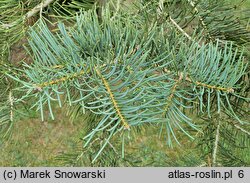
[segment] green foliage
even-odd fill
[[[13,113],[12,115],[13,109],[13,104],[12,102],[13,100],[11,92],[7,90],[7,91],[4,89],[1,89],[6,91],[0,95],[1,98],[0,103],[0,127],[1,125],[0,129],[1,139],[4,139],[9,136],[11,128],[13,124]],[[4,84],[5,83],[1,82],[1,86],[4,86]],[[3,78],[1,80],[3,81],[7,78]],[[9,93],[9,96],[6,95]],[[7,104],[6,106],[6,102],[7,100]]]
[[[3,77],[17,84],[4,94],[5,99],[9,95],[14,93],[16,103],[34,101],[32,108],[40,111],[42,120],[46,119],[48,110],[50,118],[56,119],[54,108],[56,103],[61,107],[68,108],[72,115],[72,119],[90,116],[83,127],[82,145],[73,152],[58,157],[68,164],[78,165],[80,159],[83,164],[90,164],[98,166],[128,166],[132,163],[127,158],[125,153],[126,145],[134,135],[140,136],[144,127],[157,127],[159,131],[159,136],[164,138],[169,146],[173,147],[175,143],[180,144],[184,134],[194,140],[198,133],[197,145],[202,151],[202,156],[189,164],[196,165],[203,162],[199,159],[209,159],[205,166],[242,165],[249,165],[249,159],[242,158],[249,149],[249,123],[245,120],[249,114],[245,109],[248,104],[247,92],[249,87],[248,75],[249,71],[248,58],[243,49],[250,40],[250,34],[245,21],[238,20],[236,10],[228,5],[223,1],[174,1],[142,1],[135,3],[135,8],[128,12],[117,4],[112,9],[108,6],[98,14],[95,9],[86,11],[92,2],[81,3],[77,1],[66,2],[56,1],[48,8],[48,12],[53,9],[52,17],[59,18],[58,29],[51,30],[50,26],[42,18],[28,31],[29,45],[28,49],[33,62],[14,69],[3,69],[2,73]],[[1,118],[4,124],[12,112],[8,110],[13,108],[13,101],[9,98],[2,111]],[[237,109],[239,101],[243,105],[242,109]],[[82,156],[89,151],[88,159]],[[178,163],[180,167],[183,162]],[[230,158],[230,163],[226,160]]]
[[[12,58],[15,54],[14,51],[19,51],[11,48],[20,41],[25,43],[27,32],[29,25],[34,25],[39,18],[46,19],[46,22],[51,26],[54,19],[58,20],[62,20],[66,19],[65,11],[69,14],[67,16],[70,21],[75,12],[82,8],[89,9],[93,7],[94,1],[84,2],[86,3],[81,3],[74,1],[67,3],[66,1],[54,0],[47,0],[43,1],[39,0],[34,1],[26,0],[12,1],[14,0],[4,0],[0,2],[0,9],[1,13],[0,18],[0,62],[0,66],[1,89],[0,87],[1,94],[0,105],[1,103],[0,114],[0,125],[1,137],[5,138],[9,136],[13,125],[14,113],[18,112],[15,102],[15,98],[13,95],[13,89],[17,83],[13,83],[4,73],[12,70],[12,64],[18,65],[18,63],[13,63]],[[50,12],[50,17],[46,17],[46,12]],[[73,5],[78,7],[73,11]],[[18,103],[24,103],[21,99]],[[20,62],[24,60],[19,60]],[[19,96],[16,92],[15,94]],[[19,54],[23,53],[16,53]]]
[[[70,21],[71,18],[75,16],[75,13],[81,9],[89,9],[93,7],[95,0],[76,1],[48,0],[2,0],[0,3],[0,9],[1,13],[0,20],[0,35],[1,33],[0,42],[0,61],[2,62],[11,61],[9,56],[11,47],[16,43],[25,37],[28,27],[34,25],[39,18],[45,19],[52,24],[59,20],[66,20]]]

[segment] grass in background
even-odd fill
[[[53,159],[63,153],[69,152],[73,149],[79,146],[79,138],[84,122],[79,120],[72,124],[67,116],[66,117],[61,109],[57,111],[57,117],[55,121],[48,120],[47,122],[41,122],[39,116],[35,118],[20,121],[15,125],[14,132],[15,132],[7,144],[0,144],[0,166],[59,166],[63,165]],[[197,158],[196,153],[192,147],[192,142],[188,140],[183,142],[183,146],[172,148],[174,149],[167,148],[166,142],[159,140],[156,135],[152,136],[148,134],[148,135],[135,140],[133,146],[126,151],[127,155],[134,159],[134,166],[186,166],[198,166],[200,162],[196,162],[192,161]],[[245,7],[250,8],[250,0],[245,0],[241,7]],[[242,0],[227,0],[231,3],[238,4]],[[136,154],[132,154],[132,152],[136,152]]]
[[[76,144],[76,140],[78,133],[78,129],[81,129],[81,123],[77,123],[73,124],[69,122],[68,118],[64,116],[61,110],[58,110],[57,113],[58,118],[54,121],[41,122],[40,118],[23,120],[18,122],[13,129],[14,133],[7,143],[1,144],[0,155],[0,166],[56,166],[55,162],[52,161],[55,155],[66,152],[68,149],[72,149]]]
[[[69,122],[69,118],[63,114],[60,108],[55,115],[59,117],[54,121],[50,120],[46,122],[41,122],[38,116],[35,119],[23,120],[19,122],[15,125],[14,132],[15,132],[7,143],[0,145],[0,166],[62,166],[69,165],[57,160],[57,157],[65,153],[71,153],[81,145],[81,141],[80,139],[84,122],[78,120],[73,124]],[[130,166],[199,166],[200,160],[194,161],[197,157],[192,148],[193,142],[189,139],[179,137],[182,141],[182,146],[176,146],[173,148],[169,148],[165,139],[159,139],[158,135],[159,129],[148,127],[151,130],[147,130],[146,135],[139,137],[133,138],[128,142],[125,154],[125,158],[130,160]],[[90,166],[90,164],[86,164],[85,166]]]

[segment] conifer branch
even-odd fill
[[[60,83],[60,82],[64,82],[78,77],[84,74],[84,71],[80,71],[82,72],[72,74],[68,76],[63,77],[58,79],[47,82],[42,83],[40,84],[34,85],[36,88],[41,89],[45,87]],[[208,85],[208,84],[197,81],[193,81],[189,76],[187,76],[183,79],[191,83],[193,83],[198,86],[202,86],[206,88],[212,89],[225,92],[232,93],[234,92],[234,89],[232,88],[225,88],[218,86],[212,85]],[[183,78],[184,73],[182,72],[178,72],[178,75],[179,79],[175,80],[176,82],[176,84],[173,88],[174,91],[179,83]],[[63,65],[57,65],[50,67],[53,69],[61,69],[66,67]],[[164,68],[164,72],[171,73],[173,72]],[[170,101],[173,96],[172,95],[168,96],[171,97],[169,101]],[[128,70],[130,70],[128,65]],[[79,66],[80,66],[80,64],[76,65]]]
[[[122,122],[124,127],[126,128],[124,129],[129,129],[130,127],[122,113],[114,96],[108,82],[102,75],[98,68],[96,66],[96,69],[95,69],[98,75],[101,79],[109,95],[111,100],[112,100],[113,105],[116,111]]]
[[[190,83],[192,83],[198,86],[200,86],[210,89],[212,89],[225,92],[232,93],[234,92],[234,89],[232,88],[225,88],[218,86],[212,85],[208,85],[208,84],[197,81],[193,81],[189,76],[185,76],[184,80]],[[179,79],[181,77],[183,78],[184,73],[182,72],[178,72]],[[165,69],[164,71],[168,73],[172,73],[172,71]],[[177,82],[181,81],[178,79],[177,80],[175,79],[176,83]]]
[[[232,93],[234,92],[234,89],[232,88],[225,88],[217,86],[212,85],[208,85],[208,84],[196,81],[192,83],[196,84],[197,86],[201,86],[207,88],[216,90],[225,92]]]
[[[188,0],[188,1],[190,4],[194,9],[195,13],[199,14],[199,10],[197,8],[195,4],[192,0]],[[203,18],[199,15],[199,21],[200,21],[202,26],[203,26],[205,30],[208,30],[207,26]],[[214,40],[213,39],[210,33],[207,31],[208,36],[210,40]]]
[[[70,80],[78,77],[84,74],[84,71],[80,71],[82,72],[72,74],[58,79],[47,82],[46,82],[39,84],[34,84],[34,87],[38,89],[40,91],[42,88],[53,85]],[[210,85],[199,81],[195,81],[192,79],[187,75],[186,75],[184,79],[186,81],[190,83],[192,83],[198,86],[201,86],[206,88],[215,90],[229,93],[233,93],[235,89],[231,88],[226,88],[214,85]],[[173,79],[176,81],[176,85],[172,88],[174,92],[176,88],[179,83],[183,78],[184,73],[182,72],[178,72],[177,76],[178,74],[179,79]],[[61,69],[65,68],[65,65],[55,65],[50,68],[54,69]],[[164,72],[168,73],[172,73],[173,72],[165,68],[164,71]],[[171,100],[173,96],[173,93],[168,97],[168,101],[172,101]],[[131,51],[134,53],[135,51],[135,49]],[[80,64],[77,64],[77,66],[80,66]],[[129,66],[126,67],[129,69]],[[168,105],[167,107],[164,108],[168,108]],[[102,65],[105,66],[105,65],[106,64]]]
[[[177,29],[191,41],[193,41],[192,37],[186,32],[184,32],[186,31],[182,29],[177,23],[174,19],[173,20],[171,16],[169,16],[170,21],[172,22]]]
[[[238,125],[237,124],[233,124],[233,126],[245,134],[248,134],[246,135],[250,136],[250,132],[244,129]]]
[[[31,10],[25,14],[22,18],[22,20],[25,20],[30,18],[36,14],[44,8],[48,6],[56,0],[45,0],[43,1],[39,4],[36,6]],[[17,23],[18,25],[19,20],[17,20],[13,22],[8,24],[4,24],[0,25],[5,29],[8,29],[16,25]]]
[[[223,48],[211,43],[201,45],[182,28],[178,21],[171,17],[160,25],[156,24],[150,31],[145,33],[145,26],[136,23],[144,24],[144,20],[138,18],[119,16],[121,9],[113,20],[111,14],[102,17],[101,24],[95,11],[83,12],[77,18],[75,26],[68,30],[63,24],[58,24],[59,32],[53,34],[45,23],[38,25],[38,29],[31,30],[29,43],[35,59],[34,63],[26,68],[20,68],[20,72],[11,77],[22,85],[15,90],[20,92],[23,99],[35,98],[39,100],[31,107],[37,107],[43,113],[44,107],[47,103],[52,117],[52,101],[58,101],[61,107],[61,94],[66,95],[71,107],[73,103],[78,107],[88,110],[99,117],[92,124],[83,140],[87,140],[85,147],[90,145],[98,134],[104,135],[100,142],[101,148],[94,160],[98,157],[107,144],[116,152],[110,140],[117,133],[121,133],[121,129],[127,129],[144,124],[162,123],[162,127],[166,129],[167,140],[171,146],[172,137],[179,143],[175,135],[176,129],[192,138],[185,126],[198,130],[198,125],[184,112],[192,108],[198,112],[203,111],[202,107],[207,109],[208,116],[213,115],[209,110],[214,111],[222,105],[226,111],[228,106],[223,104],[227,98],[227,93],[234,92],[240,77],[245,74],[245,70],[242,58],[233,48],[232,44]],[[216,137],[211,143],[214,148],[209,152],[212,152],[212,164],[216,165],[219,155],[218,149],[223,137],[223,126],[219,123],[216,132],[209,133]],[[237,124],[235,128],[249,135],[249,133]],[[166,34],[164,29],[167,25],[173,27]],[[200,108],[194,109],[194,104],[199,100]],[[124,28],[124,20],[132,22]],[[7,117],[13,113],[6,110]],[[168,73],[159,73],[162,68]],[[33,92],[34,88],[42,92],[37,93]],[[162,0],[159,9],[164,8]],[[12,98],[11,92],[8,98]]]
[[[164,111],[163,115],[164,117],[169,108],[171,104],[172,99],[174,96],[177,86],[179,85],[183,78],[183,74],[181,73],[179,76],[179,78],[174,85],[171,90],[171,93],[167,99],[167,103],[165,107],[164,106]]]
[[[0,102],[0,140],[5,139],[10,135],[10,131],[12,130],[14,119],[14,99],[13,94],[11,89],[9,89],[5,92],[8,92],[8,95],[5,97],[7,98],[6,103],[6,107],[4,101],[0,100],[1,104]]]
[[[56,0],[45,0],[36,6],[31,10],[27,13],[26,12],[25,19],[27,19],[33,16],[40,11],[42,11],[40,10],[48,6]]]
[[[13,113],[14,107],[12,106],[14,106],[13,102],[14,103],[13,101],[14,99],[12,95],[12,91],[9,91],[9,95],[8,99],[10,104],[10,122],[13,122]]]
[[[36,85],[36,84],[33,86],[39,90],[43,89],[42,88],[57,84],[71,80],[79,77],[80,76],[81,76],[86,73],[84,71],[80,71],[80,72],[68,75],[69,76],[65,76],[55,80],[52,80],[48,82],[44,82]]]
[[[181,28],[183,27],[179,26],[177,22],[170,16],[169,15],[169,19],[174,26],[186,37],[191,41],[194,41],[190,35],[183,29]],[[164,4],[163,6],[164,2],[163,0],[159,0],[159,3],[157,11],[158,11],[158,15],[159,13],[160,15],[163,10]],[[197,44],[199,45],[198,42]]]
[[[219,119],[219,122],[217,126],[216,135],[214,144],[214,148],[212,161],[212,165],[215,166],[216,164],[217,157],[218,147],[220,135],[220,125],[221,121]]]

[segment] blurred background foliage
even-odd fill
[[[223,120],[230,122],[222,124],[220,133],[222,138],[218,145],[220,149],[218,155],[218,162],[214,165],[212,160],[216,135],[218,117],[210,118],[200,115],[193,115],[193,120],[202,125],[203,134],[189,130],[196,138],[192,140],[182,133],[177,134],[181,146],[174,143],[173,147],[168,147],[165,136],[159,136],[159,128],[152,125],[147,125],[132,130],[128,140],[125,144],[125,156],[121,157],[122,152],[117,152],[122,144],[121,139],[115,139],[117,147],[108,146],[107,149],[98,160],[92,163],[98,144],[87,149],[83,148],[82,138],[86,132],[87,124],[98,119],[93,115],[79,116],[78,108],[65,112],[64,108],[56,108],[55,112],[56,120],[47,118],[42,123],[39,114],[34,110],[30,110],[31,105],[24,102],[16,105],[12,90],[20,85],[12,80],[4,74],[15,68],[21,67],[22,62],[32,63],[33,59],[27,39],[29,27],[35,27],[42,18],[53,33],[58,31],[57,24],[59,20],[69,27],[74,27],[76,13],[81,9],[86,10],[94,8],[99,16],[103,11],[98,7],[105,5],[103,1],[97,2],[93,0],[56,0],[52,1],[30,0],[1,0],[0,5],[0,88],[0,102],[1,136],[4,140],[0,142],[0,165],[5,166],[250,166],[249,125],[243,126],[246,133],[242,133],[242,126],[238,126],[238,131],[227,115],[223,115]],[[177,6],[181,6],[180,11],[173,11],[172,6],[165,6],[170,8],[167,12],[176,12],[169,17],[183,28],[178,30],[184,30],[192,36],[194,32],[194,27],[200,21],[199,29],[203,31],[203,42],[210,41],[215,43],[217,39],[224,41],[233,41],[240,51],[243,46],[246,63],[249,62],[250,42],[250,0],[232,0],[220,1],[221,7],[216,5],[217,1],[211,1],[216,10],[211,13],[208,6],[200,4],[204,9],[199,13],[198,21],[193,21],[192,13],[185,19],[180,15],[187,13],[181,10],[192,11],[198,11],[188,3],[181,3],[177,0],[168,0],[166,4],[176,3]],[[110,6],[116,14],[119,8],[132,13],[141,8],[141,14],[145,14],[145,19],[161,19],[150,6],[159,6],[158,2],[129,0],[125,1],[112,1]],[[203,17],[214,17],[217,10],[232,17],[235,24],[231,25],[231,19],[219,28],[225,32],[217,31],[221,20],[219,18],[204,28],[204,21],[210,22]],[[249,104],[237,98],[233,107],[242,119],[247,119],[249,115]],[[242,78],[241,82],[245,83],[245,87],[238,92],[249,98],[249,74]],[[49,109],[45,109],[45,116],[49,114]],[[243,111],[237,108],[242,105]],[[18,90],[15,94],[19,96]],[[231,100],[236,100],[233,96]]]

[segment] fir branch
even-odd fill
[[[170,16],[169,15],[169,19],[174,26],[186,37],[187,37],[187,39],[191,41],[196,42],[180,25],[178,25],[178,23]],[[163,10],[164,6],[163,3],[164,5],[164,0],[159,0],[158,14],[161,15],[161,14]],[[198,43],[196,44],[200,46],[200,44]]]
[[[31,33],[30,45],[35,59],[34,63],[20,69],[25,76],[25,82],[18,78],[24,78],[22,74],[13,76],[14,79],[23,85],[16,90],[22,91],[23,97],[39,99],[33,106],[44,112],[44,105],[48,104],[49,110],[52,117],[53,100],[60,103],[63,94],[70,105],[75,104],[99,116],[92,124],[83,140],[87,141],[84,147],[88,146],[95,142],[100,148],[93,161],[97,158],[106,146],[114,150],[110,141],[116,133],[120,133],[127,129],[145,124],[163,124],[166,128],[167,137],[171,144],[172,135],[178,143],[175,129],[191,137],[185,127],[187,126],[197,130],[196,124],[186,115],[185,111],[193,108],[193,104],[200,100],[200,106],[208,105],[208,115],[215,105],[220,105],[227,94],[234,91],[237,86],[237,81],[246,72],[241,56],[236,55],[232,45],[224,50],[217,45],[212,44],[206,45],[199,45],[193,42],[185,44],[184,40],[192,39],[171,16],[171,22],[182,34],[177,33],[175,28],[165,31],[165,26],[170,26],[169,22],[163,22],[164,26],[155,25],[149,32],[145,32],[144,25],[134,23],[140,20],[129,17],[124,21],[124,17],[117,13],[116,18],[112,19],[109,15],[104,16],[101,25],[95,12],[82,12],[78,17],[75,26],[68,31],[63,24],[59,24],[59,33],[53,34],[45,24],[38,24],[38,30],[33,29]],[[211,150],[214,166],[218,161],[219,148],[223,126],[219,124],[217,128],[215,142],[211,141],[215,148]],[[94,141],[97,135],[101,135],[100,143]],[[33,92],[34,87],[39,90],[45,89],[40,92]],[[164,73],[160,72],[162,68],[166,68]],[[124,22],[129,26],[124,27]]]
[[[47,7],[48,6],[56,0],[45,0],[43,1],[39,4],[36,6],[31,10],[27,13],[26,12],[25,19],[27,19],[33,16],[40,11],[41,12],[43,8]]]
[[[48,6],[56,0],[45,0],[43,1],[39,4],[33,8],[33,9],[28,12],[21,18],[23,21],[30,18],[36,14],[40,11],[42,11],[42,9]],[[17,20],[11,23],[5,24],[1,24],[1,25],[4,29],[8,29],[18,24],[19,22],[19,20]]]
[[[199,21],[200,21],[202,26],[203,26],[206,31],[207,29],[207,33],[210,40],[214,40],[213,39],[211,35],[208,31],[207,25],[206,24],[203,18],[199,15],[198,18],[199,16]],[[197,8],[195,4],[192,0],[188,0],[189,4],[194,8],[195,13],[199,14],[199,10]]]
[[[81,71],[80,72],[68,75],[69,76],[65,76],[58,79],[49,81],[50,82],[45,82],[38,84],[34,84],[34,87],[40,91],[42,88],[58,84],[64,82],[77,78],[81,76],[87,72]],[[58,68],[62,65],[58,65],[60,66],[56,66]],[[53,67],[55,68],[55,66]]]
[[[226,44],[226,42],[219,39],[213,38],[209,31],[208,27],[205,22],[205,21],[202,16],[199,15],[200,14],[198,9],[194,2],[192,0],[188,0],[188,1],[192,7],[193,7],[196,14],[198,14],[198,17],[198,18],[201,23],[201,24],[206,31],[206,32],[208,36],[209,40],[213,41],[214,40],[219,42],[223,44]]]
[[[84,74],[86,72],[82,71],[81,72],[72,74],[68,76],[63,77],[58,79],[47,82],[44,82],[40,84],[34,84],[35,88],[37,88],[40,90],[45,87],[53,85],[70,80],[78,77]],[[204,87],[210,89],[212,89],[229,93],[234,93],[234,89],[232,88],[224,88],[219,86],[211,85],[197,81],[192,80],[186,73],[186,75],[184,79],[186,81],[195,84],[195,85]],[[177,76],[178,74],[179,79],[175,79],[176,83],[173,88],[173,93],[179,83],[183,78],[184,73],[182,72],[178,72]],[[55,65],[50,68],[54,69],[62,69],[66,67],[65,65]],[[165,68],[164,71],[164,72],[169,74],[173,72]],[[170,101],[173,96],[171,94],[167,100]],[[131,73],[129,66],[127,66],[128,69]],[[76,66],[80,66],[79,64]],[[134,54],[134,49],[133,52]],[[104,64],[103,66],[105,66]]]
[[[234,123],[233,122],[233,126],[239,130],[243,133],[248,135],[249,136],[250,136],[250,132],[244,129],[238,125]]]
[[[122,113],[114,96],[108,82],[102,75],[98,68],[96,66],[96,71],[98,75],[101,79],[105,87],[106,88],[111,100],[112,100],[113,105],[116,111],[122,122],[124,127],[126,128],[124,129],[129,129],[130,127]]]
[[[183,74],[181,73],[180,72],[179,78],[171,89],[171,92],[169,93],[171,93],[167,99],[167,103],[165,107],[164,106],[164,111],[165,111],[163,115],[164,117],[166,114],[166,113],[168,110],[171,104],[172,98],[173,98],[178,85],[180,84],[183,78]]]
[[[234,93],[234,89],[232,88],[224,88],[219,86],[213,85],[208,85],[208,84],[197,81],[192,80],[186,73],[186,77],[185,75],[184,80],[190,83],[192,83],[198,86],[201,86],[209,89],[213,89],[219,91],[221,91],[229,93]],[[183,78],[184,73],[182,72],[178,72],[177,77],[178,75],[179,79],[175,79],[176,82],[179,82],[180,81],[180,77]],[[164,69],[164,73],[165,72],[169,74],[173,72],[174,71],[167,70],[169,69]]]
[[[172,18],[170,15],[169,18],[170,20],[178,30],[191,41],[193,41],[192,37],[186,32],[185,31],[185,30],[180,27],[182,26],[179,26],[177,22],[173,19]]]
[[[1,96],[0,99],[0,140],[5,139],[7,139],[10,135],[13,126],[14,118],[14,99],[12,91],[8,86],[8,89],[5,91],[2,92],[4,93],[0,95]],[[1,99],[5,99],[6,96],[6,101]],[[3,84],[2,82],[1,84]]]
[[[214,147],[212,159],[212,165],[215,166],[216,164],[218,149],[218,147],[220,135],[220,128],[221,120],[219,120],[216,131],[216,135],[214,145]]]
[[[10,122],[13,122],[13,112],[14,108],[13,105],[14,107],[13,103],[15,103],[13,101],[14,99],[12,95],[12,91],[10,89],[9,94],[8,100],[10,104]]]
[[[192,82],[198,86],[200,86],[210,89],[212,89],[225,92],[232,93],[234,92],[234,89],[232,88],[225,88],[218,86],[212,85],[208,85],[208,84],[196,81],[194,81]]]

